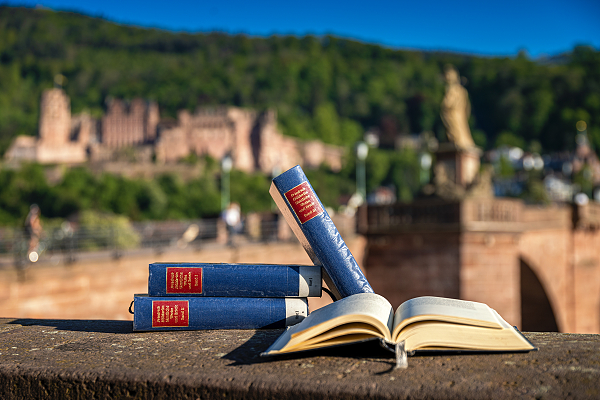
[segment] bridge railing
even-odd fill
[[[470,198],[460,201],[447,201],[436,199],[426,199],[408,203],[400,203],[388,205],[372,205],[364,206],[359,209],[358,226],[358,231],[363,234],[381,234],[399,232],[437,231],[478,230],[484,229],[517,230],[522,229],[523,215],[523,205],[520,201],[513,199],[500,199]]]
[[[584,205],[574,205],[573,219],[573,223],[574,227],[578,228],[587,229],[600,229],[600,204],[596,202],[590,202]]]
[[[460,203],[456,202],[430,201],[421,201],[423,202],[403,203],[399,203],[387,205],[370,205],[360,207],[358,211],[358,233],[365,234],[388,233],[407,230],[415,231],[420,228],[424,229],[432,226],[451,228],[457,226],[460,220]]]
[[[38,244],[31,251],[30,237],[26,235],[23,229],[15,228],[0,228],[0,267],[14,265],[20,268],[27,268],[34,260],[39,263],[63,261],[68,263],[82,257],[120,257],[129,253],[144,251],[154,251],[158,253],[175,249],[197,249],[207,245],[229,245],[227,230],[223,221],[217,218],[210,219],[179,221],[153,221],[115,224],[103,226],[87,226],[72,224],[66,222],[59,226],[50,227],[46,226]],[[250,244],[259,242],[288,241],[298,241],[281,215],[273,213],[247,214],[241,225],[235,232],[236,244]],[[331,215],[341,234],[345,237],[356,233],[354,219],[339,215]]]
[[[434,199],[428,199],[407,203],[400,203],[388,205],[371,205],[359,207],[358,216],[358,232],[362,234],[384,234],[406,232],[435,231],[509,231],[516,232],[537,229],[559,228],[590,229],[600,229],[600,203],[592,202],[584,205],[570,204],[556,204],[547,206],[527,205],[520,200],[507,198],[468,198],[459,202],[451,202]]]
[[[77,257],[86,256],[106,256],[119,257],[129,252],[151,249],[157,252],[173,247],[199,247],[203,244],[217,241],[219,220],[214,219],[187,221],[161,221],[130,223],[117,225],[95,226],[78,226],[74,224],[64,223],[60,227],[45,228],[41,235],[37,244],[32,243],[31,239],[22,229],[14,228],[0,228],[0,266],[14,265],[19,268],[25,268],[32,262],[56,260],[62,258],[67,262],[73,262]]]

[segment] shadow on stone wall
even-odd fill
[[[521,259],[520,264],[521,294],[522,330],[530,332],[558,332],[558,328],[555,315],[548,298],[546,292],[533,270]]]

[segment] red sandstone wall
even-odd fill
[[[172,128],[163,130],[160,137],[155,146],[156,160],[161,163],[172,162],[176,161],[183,157],[189,155],[190,151],[188,144],[185,129],[179,126]]]
[[[365,253],[364,265],[366,266],[367,276],[375,292],[387,298],[395,309],[403,302],[413,297],[428,295],[457,298],[460,294],[459,269],[459,238],[457,233],[431,233],[426,235],[414,234],[401,234],[369,237]]]
[[[509,323],[521,327],[520,279],[519,260],[517,250],[518,235],[514,233],[466,232],[461,235],[460,252],[461,263],[460,276],[460,299],[482,302],[493,308]]]
[[[55,89],[46,90],[42,95],[40,106],[39,133],[40,142],[45,146],[56,147],[64,145],[69,141],[69,137],[71,126],[71,119],[70,100],[62,89],[55,88]]]
[[[26,280],[20,281],[14,269],[0,269],[0,317],[27,318],[94,319],[120,319],[131,320],[132,316],[127,311],[134,294],[147,292],[148,263],[160,261],[198,262],[247,262],[312,264],[299,242],[286,243],[262,244],[243,246],[234,249],[223,247],[193,251],[157,254],[150,253],[141,256],[124,258],[117,260],[106,259],[97,261],[78,262],[71,265],[41,266],[34,266],[26,270]],[[364,239],[359,236],[345,239],[359,263],[363,256]],[[311,311],[330,302],[328,297],[309,299],[309,304]]]
[[[246,172],[253,172],[255,169],[255,159],[251,140],[251,136],[253,128],[257,122],[257,117],[256,113],[241,109],[235,108],[230,108],[228,111],[228,116],[233,122],[234,129],[233,142],[234,143],[232,147],[234,163],[235,168],[239,169]]]
[[[572,286],[573,288],[573,277],[570,256],[572,249],[571,231],[566,229],[543,230],[524,232],[519,242],[518,250],[520,255],[537,276],[545,290],[557,320],[558,329],[562,332],[575,332],[575,318]]]
[[[133,99],[128,110],[123,101],[119,100],[113,100],[110,104],[106,114],[102,117],[102,141],[107,147],[117,148],[130,146],[142,143],[146,135],[146,120],[145,122],[147,104],[140,99]]]
[[[598,230],[576,230],[573,239],[574,251],[573,268],[574,280],[575,326],[573,331],[579,333],[600,333],[600,236]]]

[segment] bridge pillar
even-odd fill
[[[439,199],[429,199],[407,204],[397,204],[389,206],[368,206],[360,209],[359,232],[368,237],[364,262],[369,280],[375,291],[389,299],[394,307],[413,297],[427,295],[459,298],[486,303],[496,310],[511,324],[521,326],[520,273],[518,251],[519,238],[522,230],[521,217],[522,203],[516,200],[502,199],[468,199],[452,202]]]
[[[445,201],[441,199],[427,199],[408,204],[363,207],[359,210],[358,229],[367,239],[364,263],[368,278],[375,291],[389,299],[395,307],[405,300],[418,296],[429,295],[460,298],[486,303],[500,313],[509,323],[535,331],[557,329],[562,332],[600,333],[600,204],[591,203],[584,206],[561,205],[544,207],[525,205],[521,200],[492,198],[467,198],[460,201]]]

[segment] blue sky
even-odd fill
[[[147,1],[106,0],[100,1],[64,0],[11,1],[1,3],[12,5],[44,6],[56,10],[71,10],[121,23],[179,31],[199,32],[218,31],[263,36],[275,34],[316,35],[329,34],[397,48],[432,50],[445,50],[491,56],[513,56],[523,49],[533,58],[569,51],[577,44],[586,44],[600,50],[600,0],[555,0],[455,1],[389,1],[367,0],[325,1],[305,0],[300,2],[284,1],[244,1],[240,0],[202,1]]]

